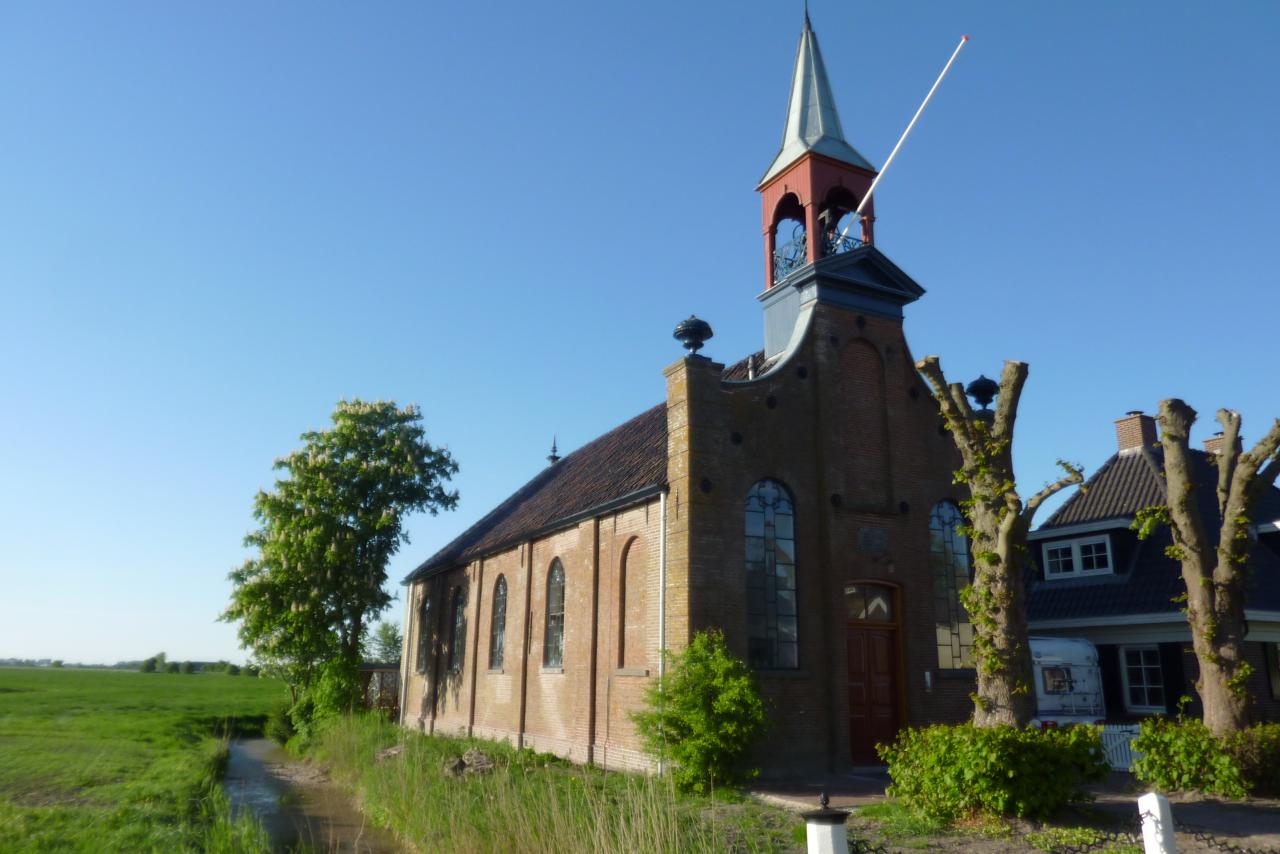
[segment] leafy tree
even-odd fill
[[[233,664],[229,664],[226,669],[227,676],[238,676],[241,672],[241,668],[237,665]]]
[[[156,672],[157,666],[157,660],[153,657],[144,660],[140,667],[140,672],[147,673],[151,673]]]
[[[64,664],[63,660],[53,660],[50,665],[53,668],[63,668]]]
[[[261,526],[245,540],[258,553],[230,575],[235,590],[222,619],[239,622],[240,641],[290,685],[294,698],[312,688],[322,667],[332,674],[326,681],[325,704],[353,705],[359,696],[358,671],[360,644],[370,622],[391,601],[384,589],[387,562],[409,538],[401,523],[406,513],[425,510],[433,514],[455,507],[458,495],[442,486],[458,469],[448,450],[434,448],[426,440],[418,407],[356,400],[339,402],[332,416],[332,428],[302,434],[303,447],[275,463],[276,470],[285,472],[272,490],[257,493],[254,514]]]
[[[191,674],[195,672],[195,667],[191,661],[185,661],[181,663],[180,672],[184,674]]]
[[[1160,402],[1158,419],[1163,447],[1167,505],[1141,511],[1133,524],[1142,537],[1148,536],[1158,524],[1168,524],[1174,541],[1167,553],[1180,562],[1186,593],[1186,610],[1200,672],[1197,687],[1204,709],[1204,724],[1219,738],[1247,727],[1251,709],[1246,683],[1253,670],[1244,657],[1243,642],[1247,630],[1244,611],[1248,577],[1247,560],[1253,543],[1249,532],[1252,506],[1280,476],[1280,418],[1250,451],[1244,452],[1240,437],[1241,416],[1237,412],[1221,409],[1216,415],[1223,428],[1223,438],[1217,459],[1216,518],[1207,519],[1197,499],[1196,470],[1188,444],[1190,429],[1197,416],[1195,410],[1177,398]],[[1217,528],[1216,540],[1206,528],[1211,524]]]
[[[973,651],[978,674],[973,723],[981,728],[1004,725],[1026,726],[1034,714],[1035,704],[1025,607],[1024,571],[1027,538],[1036,510],[1053,494],[1084,479],[1080,467],[1059,460],[1067,475],[1039,491],[1024,503],[1017,489],[1012,458],[1012,443],[1020,395],[1029,370],[1023,362],[1006,361],[999,384],[996,412],[974,412],[960,383],[947,383],[937,356],[929,356],[915,365],[932,386],[947,427],[963,461],[955,480],[968,488],[970,497],[963,505],[968,520],[974,560],[974,581],[960,593],[974,629]]]
[[[165,672],[170,673],[180,673],[180,663],[171,661],[166,663],[165,668]]]
[[[378,624],[366,639],[364,654],[367,659],[380,663],[393,664],[399,664],[402,652],[403,639],[400,627],[397,623],[384,621]]]
[[[669,674],[651,684],[646,696],[646,709],[631,714],[647,752],[659,758],[669,757],[676,761],[672,776],[680,788],[702,792],[717,785],[734,784],[759,772],[742,768],[748,753],[763,732],[766,724],[766,709],[749,668],[729,651],[721,632],[714,630],[695,634],[686,650],[675,657]]]

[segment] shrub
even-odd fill
[[[240,666],[233,664],[228,664],[226,667],[226,672],[228,676],[238,676],[240,673]]]
[[[157,666],[156,658],[148,658],[141,663],[140,671],[144,673],[151,673],[156,672]]]
[[[892,784],[887,791],[921,816],[946,825],[973,814],[1015,815],[1019,817],[1046,818],[1073,800],[1086,798],[1082,784],[1104,780],[1109,771],[1102,749],[1099,729],[1085,725],[1057,729],[981,728],[966,724],[954,726],[941,725],[902,731],[894,744],[877,746],[880,756],[887,762]]]
[[[1264,797],[1280,797],[1280,723],[1262,723],[1245,729],[1230,738],[1227,746],[1238,766],[1246,789],[1250,795]]]
[[[195,672],[195,667],[191,661],[184,661],[181,665],[180,672],[184,674],[191,674]]]
[[[170,673],[180,673],[180,666],[178,662],[171,662],[166,662],[165,668],[165,672]]]
[[[291,704],[287,701],[283,701],[269,711],[264,729],[265,735],[283,746],[287,744],[296,733],[294,722],[291,715]]]
[[[758,769],[743,768],[748,753],[764,730],[766,719],[765,705],[746,665],[729,651],[719,630],[695,634],[685,652],[674,657],[670,672],[650,686],[646,696],[646,710],[631,714],[647,752],[659,758],[670,757],[675,763],[672,776],[679,788],[703,792],[716,785],[732,785],[758,775]]]
[[[1134,774],[1140,780],[1164,791],[1190,790],[1236,798],[1251,795],[1273,796],[1280,793],[1280,724],[1259,724],[1219,740],[1201,721],[1179,717],[1175,719],[1155,718],[1142,722],[1140,734],[1132,747],[1143,755],[1134,762]]]

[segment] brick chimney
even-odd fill
[[[1130,411],[1122,418],[1115,422],[1119,451],[1154,446],[1158,441],[1155,419],[1139,411]]]
[[[1209,454],[1216,455],[1221,452],[1223,443],[1225,438],[1224,433],[1220,431],[1213,435],[1203,440],[1204,450]],[[1242,449],[1242,437],[1238,437],[1237,442],[1237,449]]]

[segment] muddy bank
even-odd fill
[[[321,771],[290,756],[271,740],[260,739],[239,739],[230,744],[224,788],[237,814],[248,811],[259,818],[277,850],[290,851],[296,849],[347,854],[391,854],[402,850],[388,832],[373,826],[355,807],[349,795]]]

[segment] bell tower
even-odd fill
[[[794,67],[782,146],[757,186],[762,202],[766,289],[771,288],[796,270],[825,258],[873,243],[874,202],[868,203],[860,222],[850,223],[877,174],[875,168],[846,141],[817,39],[806,10]]]

